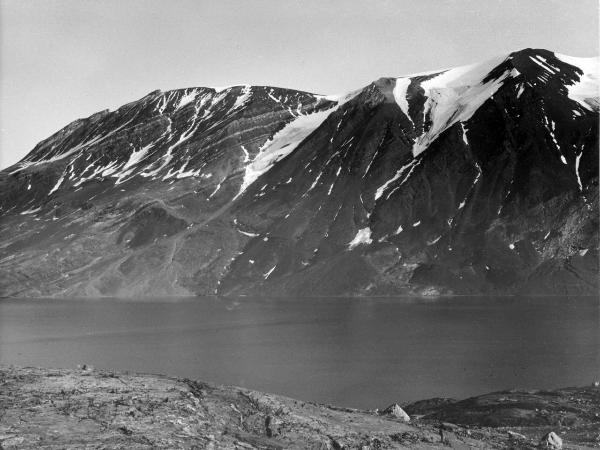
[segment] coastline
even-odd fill
[[[28,367],[0,366],[0,449],[25,448],[224,448],[255,449],[305,448],[328,449],[342,448],[373,449],[398,448],[537,448],[541,437],[552,431],[562,438],[564,449],[600,448],[600,387],[594,386],[543,391],[507,391],[488,394],[460,401],[445,399],[429,399],[401,406],[411,416],[408,423],[394,412],[368,411],[309,403],[282,396],[231,386],[223,386],[161,375],[106,371],[93,369],[49,369]],[[399,399],[389,399],[392,405]]]

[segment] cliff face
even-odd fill
[[[358,91],[339,96],[322,96],[272,87],[238,86],[222,89],[199,88],[152,93],[113,112],[104,111],[74,122],[39,144],[19,164],[0,172],[1,241],[0,246],[1,294],[11,296],[150,296],[222,294],[321,295],[516,293],[598,294],[598,107],[597,59],[580,59],[528,48],[481,64],[400,78],[383,78]]]

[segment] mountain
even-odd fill
[[[264,86],[241,86],[155,91],[112,112],[106,110],[71,123],[37,145],[21,162],[0,172],[1,239],[0,244],[0,294],[7,296],[354,295],[521,294],[598,295],[598,58],[574,58],[541,49],[525,49],[473,65],[395,78],[382,78],[361,89],[335,97]]]

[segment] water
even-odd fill
[[[441,396],[459,398],[507,388],[550,388],[588,384],[600,377],[600,310],[598,299],[532,298],[482,298],[473,297],[431,300],[391,299],[263,299],[245,298],[235,301],[211,298],[160,301],[98,300],[0,300],[0,364],[9,364],[72,368],[83,363],[101,368],[166,374],[246,387],[311,401],[361,408],[384,407],[391,403]]]

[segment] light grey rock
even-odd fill
[[[508,434],[511,439],[518,440],[525,440],[528,438],[524,435],[513,431],[510,431],[509,429]]]
[[[540,440],[539,447],[544,448],[555,450],[562,449],[563,445],[562,439],[554,432],[549,432]]]
[[[401,420],[404,422],[410,422],[410,417],[398,404],[394,403],[383,410],[381,414],[390,416]]]

